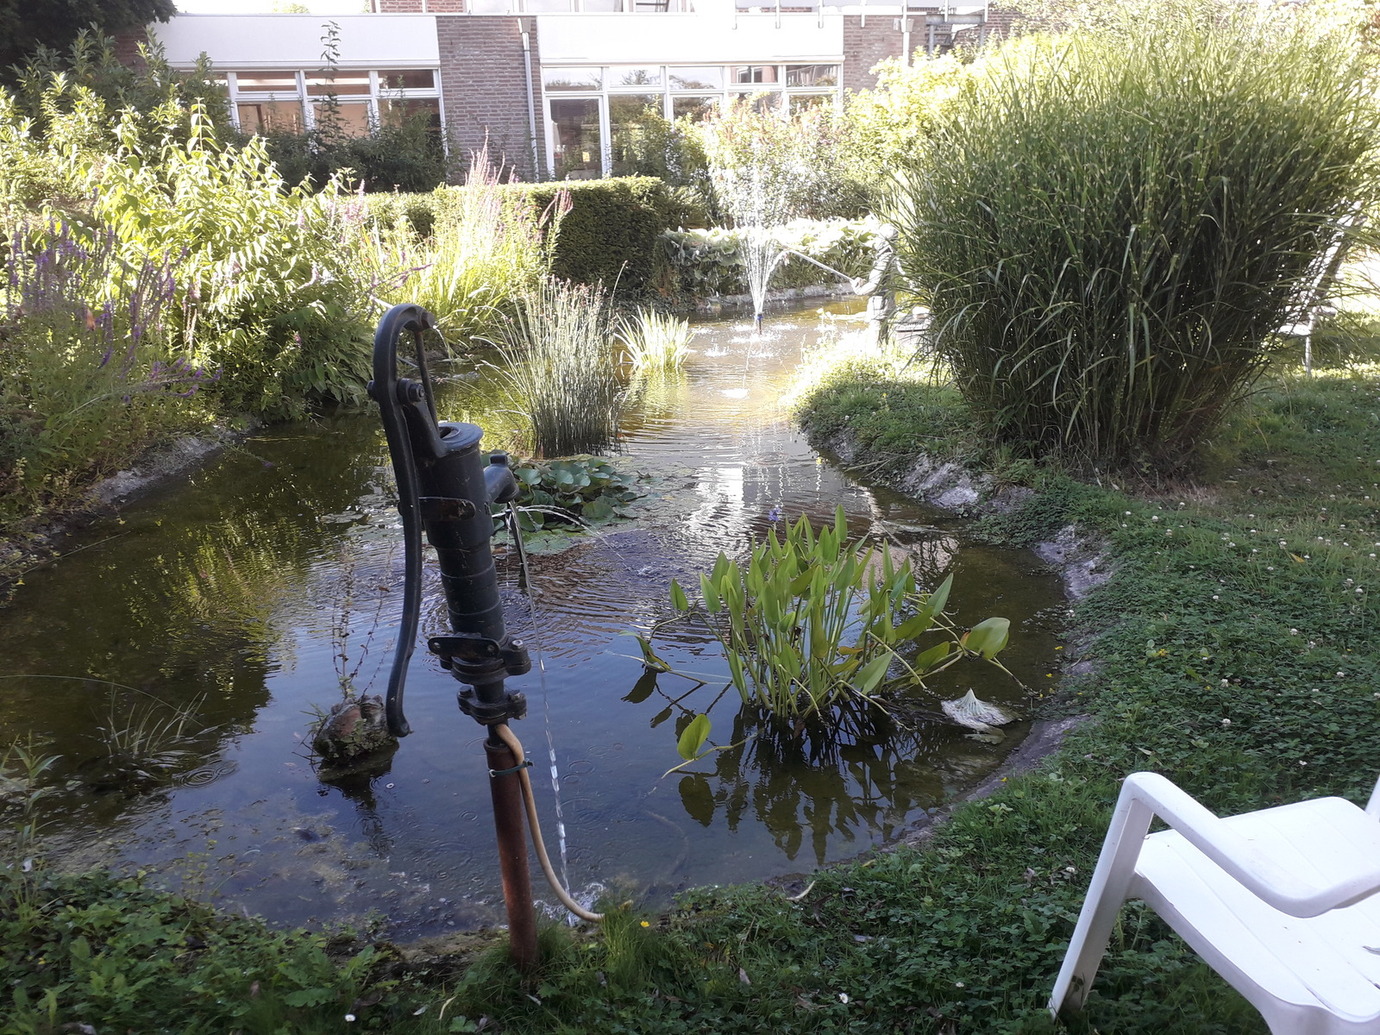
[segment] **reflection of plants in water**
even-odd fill
[[[371,579],[369,589],[364,595],[372,599],[372,609],[356,642],[351,641],[356,632],[356,617],[359,610],[361,591],[357,561],[358,543],[341,543],[337,555],[337,574],[331,628],[332,657],[339,688],[344,696],[348,698],[360,692],[357,682],[360,673],[371,652],[375,636],[382,620],[389,587]],[[366,688],[372,681],[372,676],[366,682]]]
[[[710,575],[700,577],[703,603],[693,605],[673,580],[670,600],[682,618],[698,618],[719,641],[729,666],[731,682],[744,704],[781,721],[803,723],[825,717],[842,718],[845,706],[881,707],[886,690],[915,685],[964,658],[979,658],[1001,667],[995,656],[1007,645],[1009,621],[992,617],[961,633],[945,613],[951,578],[930,593],[919,592],[909,560],[896,564],[890,551],[861,540],[849,545],[844,511],[838,507],[834,523],[815,531],[806,516],[787,528],[784,539],[773,529],[745,560],[731,561],[721,553]],[[680,738],[681,756],[693,760],[709,735],[708,712],[695,716]],[[897,649],[934,634],[941,638],[906,661]],[[649,669],[666,668],[654,654],[650,638],[639,638]],[[902,670],[902,676],[892,676],[894,665]]]
[[[608,342],[611,336],[609,298],[602,288],[549,279],[524,295],[518,316],[507,326],[498,345],[504,361],[500,374],[509,383],[530,426],[532,450],[537,457],[559,457],[606,448],[615,441],[624,397]]]
[[[857,701],[841,705],[827,718],[783,720],[751,707],[741,708],[733,718],[730,743],[713,749],[713,770],[683,773],[676,785],[681,804],[688,816],[707,828],[719,813],[729,831],[737,830],[745,817],[763,826],[786,856],[795,859],[808,833],[816,861],[823,864],[829,840],[837,833],[851,839],[860,833],[879,831],[884,837],[918,805],[938,801],[943,785],[933,780],[933,796],[927,796],[906,762],[926,752],[926,731],[922,725],[910,725],[870,703]],[[658,688],[656,674],[647,674],[627,699],[636,700],[655,691],[669,700],[661,715],[681,710],[674,727],[680,732],[690,728],[697,718],[683,702],[697,687],[677,698]]]

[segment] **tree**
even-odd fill
[[[0,82],[14,82],[17,76],[14,66],[20,65],[41,46],[65,51],[82,29],[95,25],[105,34],[140,30],[153,20],[166,21],[177,11],[172,0],[0,0]]]

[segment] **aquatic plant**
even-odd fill
[[[620,507],[641,495],[636,474],[620,470],[608,460],[592,456],[576,456],[548,462],[528,461],[514,466],[514,474],[521,488],[518,501],[520,526],[525,532],[562,526],[601,524],[621,516]]]
[[[503,170],[491,160],[486,146],[474,154],[464,187],[447,193],[449,201],[428,238],[419,237],[404,218],[394,226],[374,229],[375,253],[370,260],[376,264],[380,297],[390,303],[414,302],[432,313],[449,342],[466,348],[473,339],[491,340],[502,333],[502,322],[516,312],[523,294],[536,288],[549,272],[562,217],[569,210],[569,196],[563,193],[547,211],[535,214],[523,198],[503,189]]]
[[[816,531],[804,515],[779,538],[774,527],[745,559],[735,561],[720,553],[711,573],[701,577],[702,602],[693,603],[676,581],[671,585],[671,603],[680,616],[698,618],[719,641],[742,702],[780,719],[811,720],[850,704],[883,704],[883,690],[903,685],[921,685],[924,678],[970,656],[994,662],[1008,640],[1009,621],[992,617],[960,634],[944,611],[951,587],[951,577],[930,593],[919,590],[909,560],[897,563],[890,550],[863,539],[849,543],[845,515],[840,506],[833,522]],[[694,732],[680,736],[682,757],[692,757],[709,735],[709,719],[704,714],[693,719]],[[899,650],[929,634],[938,634],[939,640],[907,660]],[[639,637],[648,667],[658,667],[649,637]]]
[[[611,347],[611,312],[609,300],[602,287],[545,279],[521,296],[517,315],[505,323],[496,344],[505,361],[498,373],[513,391],[516,405],[526,419],[534,456],[548,458],[595,452],[611,445],[616,439],[624,392],[618,379]]]
[[[629,363],[638,371],[649,369],[675,369],[682,366],[690,352],[689,345],[692,335],[688,322],[675,316],[644,307],[638,309],[634,316],[621,322],[617,335]]]

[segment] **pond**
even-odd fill
[[[534,671],[507,684],[528,696],[529,716],[512,724],[531,757],[548,840],[579,899],[607,890],[655,908],[683,888],[807,871],[885,842],[995,769],[1025,731],[1019,722],[1001,738],[979,738],[943,719],[937,702],[966,692],[1027,711],[1033,694],[1050,683],[1063,598],[1058,580],[1029,554],[962,542],[962,521],[858,481],[812,451],[776,403],[792,370],[822,332],[818,313],[773,314],[758,337],[745,319],[699,324],[686,374],[647,394],[624,424],[618,464],[648,477],[637,519],[608,526],[561,554],[531,557],[531,592],[520,590],[515,554],[496,542],[508,627],[532,649]],[[314,712],[337,702],[342,671],[364,690],[383,692],[398,618],[403,550],[378,416],[372,409],[269,430],[125,508],[119,518],[76,536],[58,561],[31,573],[1,617],[0,745],[33,740],[57,755],[58,792],[45,801],[47,855],[59,865],[142,868],[170,886],[287,924],[379,918],[394,938],[503,922],[481,729],[456,709],[457,683],[419,648],[408,679],[407,714],[413,729],[381,775],[339,784],[319,781],[306,746]],[[632,636],[670,615],[669,580],[693,588],[719,552],[741,553],[776,521],[830,517],[841,503],[855,534],[885,531],[911,555],[927,584],[955,574],[952,602],[962,623],[1000,614],[1012,620],[1012,644],[1003,659],[1030,691],[985,666],[956,667],[914,709],[918,718],[876,742],[845,734],[833,739],[752,738],[677,772],[675,720],[685,708],[704,709],[728,673],[712,639],[684,624],[657,640],[672,666],[713,677],[697,696],[674,702],[695,684],[665,676],[649,687]],[[750,734],[728,696],[713,710],[715,744],[730,744]],[[440,400],[443,418],[467,419],[483,386],[465,381]],[[424,603],[422,631],[444,631],[444,610],[432,572]]]

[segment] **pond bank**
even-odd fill
[[[17,581],[35,567],[62,557],[65,539],[98,521],[116,515],[121,506],[176,477],[190,473],[226,447],[244,438],[248,431],[233,431],[223,426],[201,434],[184,436],[150,447],[126,468],[96,482],[77,495],[74,502],[62,510],[33,518],[28,526],[0,538],[0,607],[8,602]]]
[[[269,950],[245,959],[241,996],[293,1018],[297,1030],[335,1030],[347,1009],[361,1030],[536,1032],[550,1031],[856,1033],[1036,1033],[1056,1030],[1043,1011],[1122,776],[1140,768],[1162,771],[1217,811],[1230,812],[1326,792],[1363,798],[1380,764],[1373,731],[1380,712],[1380,623],[1369,595],[1379,590],[1376,457],[1380,455],[1380,375],[1364,370],[1279,381],[1219,436],[1215,473],[1200,490],[1137,497],[1039,471],[1016,509],[982,519],[1017,543],[1052,541],[1070,524],[1107,543],[1110,577],[1074,606],[1069,632],[1097,673],[1066,665],[1062,687],[1044,706],[1050,721],[1090,715],[1036,770],[1000,781],[991,796],[957,807],[920,850],[906,846],[817,872],[808,894],[796,902],[760,885],[693,892],[660,917],[611,909],[607,930],[584,938],[552,932],[539,987],[522,987],[494,956],[477,964],[433,954],[401,966],[385,947],[337,952],[333,972],[282,968]],[[1171,1035],[1264,1031],[1257,1015],[1149,916],[1130,909],[1078,1029]],[[142,971],[178,953],[98,936],[90,910],[61,929],[90,938],[80,958],[59,943],[41,954],[5,953],[6,986],[61,989],[62,1019],[115,1016],[134,1029],[160,1026],[158,1012],[82,1014],[77,1002],[107,1003],[82,984],[92,945]],[[180,982],[176,972],[165,983],[186,1016],[217,1016]],[[877,409],[878,393],[904,390],[889,383],[855,395],[854,413]],[[47,912],[30,935],[45,947],[58,926]],[[17,871],[0,873],[0,890],[9,888]]]

